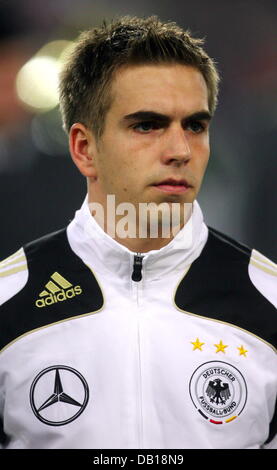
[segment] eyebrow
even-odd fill
[[[133,121],[157,121],[165,124],[170,122],[171,118],[167,115],[166,115],[152,111],[141,110],[124,116],[123,120],[124,122]],[[196,112],[182,119],[183,122],[188,122],[192,120],[201,120],[210,121],[212,118],[212,116],[207,110]]]

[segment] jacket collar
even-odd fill
[[[103,272],[109,271],[118,277],[123,277],[130,276],[133,269],[134,257],[135,253],[119,243],[106,233],[103,230],[91,214],[88,203],[88,196],[86,196],[81,209],[76,212],[74,218],[67,228],[67,233],[69,242],[72,249],[85,263],[93,269]],[[173,271],[184,271],[200,254],[207,240],[208,234],[208,229],[204,222],[201,209],[197,201],[194,201],[192,215],[184,227],[170,243],[158,250],[152,250],[143,254],[143,276],[144,280],[156,280],[163,276],[163,277]]]

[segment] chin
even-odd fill
[[[196,198],[191,195],[182,195],[182,196],[175,194],[177,195],[171,194],[173,195],[167,195],[167,196],[163,198],[163,200],[158,203],[160,203],[165,202],[170,204],[175,203],[183,204],[188,203],[192,203],[194,200]]]

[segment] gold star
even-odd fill
[[[202,343],[198,340],[200,339],[198,337],[195,342],[191,342],[192,345],[193,343],[194,349],[193,347],[193,351],[197,349],[201,350],[202,352],[202,347],[200,347],[206,343]]]
[[[248,350],[244,349],[245,348],[241,345],[240,349],[239,347],[237,348],[239,351],[239,355],[244,355],[246,358],[246,352],[247,354]]]
[[[213,345],[217,347],[216,353],[221,352],[225,353],[225,348],[229,346],[228,345],[224,345],[222,342],[222,341],[221,339],[219,344],[215,344]]]

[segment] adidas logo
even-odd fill
[[[62,276],[58,272],[54,272],[50,277],[51,280],[45,285],[45,289],[39,295],[40,298],[36,300],[35,305],[40,308],[44,307],[60,302],[70,299],[82,293],[82,288],[78,285],[74,286]]]

